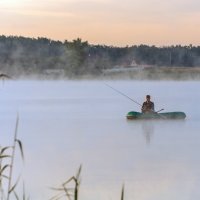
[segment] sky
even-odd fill
[[[29,37],[45,37],[50,39],[63,41],[68,40],[70,41],[74,39],[79,38],[92,44],[101,44],[117,46],[129,46],[143,44],[160,46],[175,45],[179,44],[184,45],[200,45],[200,0],[0,0],[0,35],[11,35]]]

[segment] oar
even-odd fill
[[[159,109],[161,110],[156,111],[156,113],[163,111],[165,109]]]
[[[162,119],[167,119],[167,117],[160,114],[159,112],[165,109],[161,109],[155,112],[155,113],[159,115]]]

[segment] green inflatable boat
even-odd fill
[[[138,120],[143,119],[184,119],[186,118],[186,114],[183,112],[175,111],[177,112],[172,112],[158,113],[154,112],[156,113],[143,113],[132,111],[128,113],[126,117],[128,118],[126,119],[134,119],[132,120],[140,119]]]

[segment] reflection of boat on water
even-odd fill
[[[156,135],[162,135],[164,137],[169,137],[166,135],[169,135],[176,130],[177,133],[184,133],[185,131],[185,126],[184,126],[186,122],[185,120],[127,120],[127,122],[130,127],[132,131],[132,133],[139,133],[143,135],[145,139],[147,145],[149,145],[152,141],[153,136]]]
[[[173,112],[157,113],[156,112],[152,113],[143,113],[132,111],[131,111],[126,115],[127,119],[134,119],[132,120],[137,119],[185,119],[186,115],[184,112],[178,112],[180,111]]]
[[[153,123],[149,121],[145,123],[144,122],[140,125],[142,125],[142,131],[146,139],[146,143],[149,144],[150,144],[152,136],[154,132],[154,123]]]
[[[138,133],[143,135],[145,139],[146,143],[146,144],[150,144],[155,131],[158,124],[156,126],[156,121],[154,120],[127,120],[127,122],[130,127],[132,131],[132,133]]]

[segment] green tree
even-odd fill
[[[89,45],[87,41],[81,42],[83,41],[79,38],[76,39],[71,42],[70,42],[66,40],[64,43],[65,47],[66,45],[69,61],[69,65],[71,69],[71,72],[75,75],[79,75],[85,73],[86,67],[85,65],[87,64],[86,62],[89,55]]]

